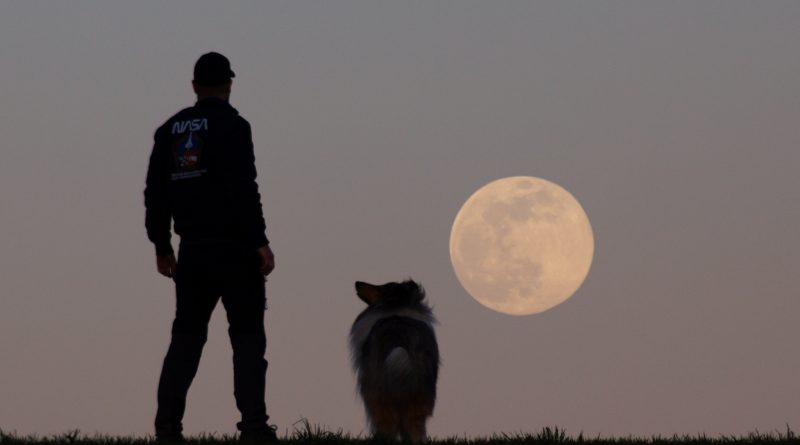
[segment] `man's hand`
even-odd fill
[[[176,267],[176,261],[175,257],[173,253],[162,256],[157,256],[157,269],[159,273],[169,278],[175,279]]]
[[[260,271],[265,277],[271,273],[275,266],[274,254],[271,249],[269,245],[266,245],[257,249],[260,261]]]

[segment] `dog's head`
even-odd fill
[[[399,283],[392,282],[381,285],[374,285],[359,281],[355,283],[356,292],[360,299],[370,306],[379,304],[394,305],[412,305],[421,303],[425,297],[425,291],[419,284],[412,280],[408,280]]]

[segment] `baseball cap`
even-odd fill
[[[194,67],[194,81],[201,86],[215,86],[227,83],[231,78],[235,77],[235,73],[231,69],[229,60],[224,56],[215,52],[209,52],[201,56],[197,61]]]

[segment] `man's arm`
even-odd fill
[[[156,256],[165,257],[174,253],[171,244],[171,214],[167,187],[169,179],[169,173],[166,163],[169,159],[164,159],[165,152],[159,144],[158,132],[156,134],[154,146],[150,158],[144,193],[144,198],[146,211],[145,222],[148,237],[155,246]]]
[[[233,134],[233,143],[230,151],[229,166],[225,170],[229,193],[238,229],[242,232],[247,243],[257,249],[267,246],[269,242],[265,234],[266,228],[256,176],[257,176],[252,138],[250,126],[245,120],[240,118],[236,123]]]
[[[260,263],[259,268],[260,272],[264,275],[269,275],[275,267],[275,263],[274,254],[268,244],[264,246],[257,249],[257,253],[259,254]]]

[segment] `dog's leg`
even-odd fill
[[[397,412],[392,408],[391,404],[385,402],[378,399],[373,399],[366,402],[368,414],[373,433],[376,437],[391,440],[395,440],[400,431],[400,419]]]
[[[421,398],[409,406],[409,410],[403,415],[403,424],[401,433],[403,441],[408,441],[416,443],[420,443],[426,441],[426,423],[428,418],[432,415],[434,402],[427,398]]]
[[[420,443],[426,441],[426,426],[427,416],[423,415],[415,415],[408,420],[404,436],[404,441],[410,441],[416,443]]]

